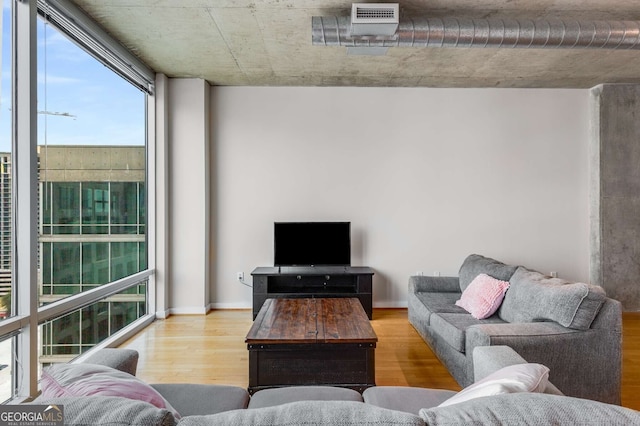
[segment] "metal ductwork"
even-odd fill
[[[349,16],[343,17],[329,16],[327,17],[312,17],[312,45],[378,48],[397,47],[480,47],[503,48],[585,48],[608,49],[640,49],[640,21],[586,21],[551,19],[477,19],[455,18],[401,18],[396,34],[389,36],[376,35],[358,36],[351,33],[351,20]]]

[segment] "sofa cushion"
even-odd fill
[[[165,408],[172,412],[175,417],[181,416],[154,388],[132,375],[109,367],[95,364],[58,364],[50,366],[43,371],[41,381],[41,398],[49,398],[69,396],[73,397],[98,396],[112,396],[147,402],[159,408]]]
[[[461,307],[470,313],[475,319],[485,319],[492,315],[496,312],[503,300],[505,293],[509,287],[509,282],[496,279],[484,273],[478,275],[463,292],[460,299],[455,302],[456,305]]]
[[[548,277],[520,266],[511,278],[510,287],[498,312],[499,316],[506,321],[517,323],[541,321],[554,321],[565,327],[581,330],[589,329],[606,298],[604,290],[599,287],[583,283],[571,283],[561,279]]]
[[[118,426],[173,426],[178,422],[167,409],[160,409],[146,402],[119,397],[99,396],[80,397],[41,398],[31,404],[57,405],[63,407],[64,425]]]
[[[463,308],[456,306],[455,302],[461,297],[461,293],[458,292],[454,293],[445,292],[441,293],[435,292],[420,292],[415,294],[429,312],[426,319],[426,325],[430,325],[430,318],[432,313],[467,313]]]
[[[442,403],[456,394],[457,392],[450,390],[423,388],[418,387],[396,386],[374,386],[365,390],[362,395],[365,403],[384,408],[401,411],[418,415],[420,410],[423,408],[435,407]]]
[[[181,419],[179,426],[207,426],[214,425],[237,426],[312,425],[368,426],[375,425],[416,426],[424,426],[424,421],[418,416],[398,411],[390,410],[358,402],[348,401],[299,401],[265,408],[253,409],[235,410],[208,416],[191,416]]]
[[[456,425],[612,425],[627,425],[640,424],[640,413],[631,409],[584,399],[537,393],[515,393],[484,397],[445,407],[427,408],[420,410],[420,415],[429,426]]]
[[[484,273],[492,277],[502,281],[509,281],[511,277],[517,268],[517,266],[507,265],[499,261],[476,254],[470,254],[464,261],[459,270],[459,278],[460,290],[464,291],[467,287],[479,274]]]
[[[213,414],[221,412],[244,408],[248,406],[250,396],[246,389],[237,386],[208,384],[174,383],[150,384],[157,391],[183,416]]]
[[[319,400],[346,401],[363,402],[362,394],[352,389],[327,386],[294,386],[289,387],[267,389],[261,390],[252,395],[248,408],[260,408],[273,406],[292,402],[310,400],[321,401]]]
[[[448,344],[458,351],[464,353],[465,351],[465,344],[466,338],[465,333],[468,327],[481,324],[500,324],[506,322],[495,315],[486,319],[480,320],[474,318],[468,313],[440,313],[431,315],[431,326],[434,332],[444,339]]]
[[[517,364],[504,367],[492,373],[483,379],[476,382],[445,401],[439,405],[441,407],[456,404],[476,398],[507,393],[528,392],[544,392],[548,382],[549,368],[543,365],[534,363],[526,363],[522,364]]]

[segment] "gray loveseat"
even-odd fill
[[[459,277],[439,277],[413,276],[409,278],[408,315],[410,322],[461,386],[467,386],[473,382],[474,377],[472,353],[474,348],[481,346],[508,345],[529,362],[544,364],[550,368],[550,380],[566,395],[616,404],[620,404],[622,322],[620,302],[606,297],[601,287],[580,283],[572,283],[556,278],[549,277],[521,266],[510,265],[473,253],[465,259],[459,271]],[[511,284],[500,307],[494,315],[482,320],[476,319],[455,303],[473,279],[482,273]]]
[[[131,425],[201,426],[218,425],[338,425],[345,426],[368,425],[413,425],[417,426],[470,424],[483,425],[543,425],[547,424],[618,425],[640,424],[640,412],[613,405],[559,395],[559,390],[548,382],[541,393],[515,393],[482,397],[444,407],[436,406],[457,393],[453,391],[404,387],[375,387],[367,389],[362,395],[349,389],[316,386],[270,389],[257,392],[250,398],[246,390],[235,386],[178,384],[153,385],[182,416],[178,420],[169,410],[157,408],[148,403],[120,397],[102,396],[39,398],[33,403],[63,405],[66,425],[102,425],[106,426]],[[478,380],[506,366],[526,363],[524,359],[507,346],[477,347],[474,354],[476,376]],[[99,351],[84,362],[107,366],[134,374],[138,358],[135,351],[112,349]]]

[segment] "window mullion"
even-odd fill
[[[154,271],[148,269],[128,276],[116,281],[95,288],[81,293],[75,294],[43,306],[38,309],[37,322],[41,323],[61,317],[76,310],[90,305],[100,301],[105,298],[123,291],[147,280],[152,275]]]
[[[16,341],[16,351],[19,361],[15,363],[16,379],[16,394],[17,398],[32,397],[37,394],[38,366],[38,342],[37,305],[38,301],[37,272],[37,225],[38,202],[37,197],[38,167],[37,162],[37,33],[36,29],[37,7],[35,2],[15,2],[14,36],[15,40],[14,47],[15,57],[13,73],[14,88],[13,111],[14,128],[13,147],[13,177],[15,184],[13,192],[14,237],[15,253],[13,273],[17,313],[26,320]]]

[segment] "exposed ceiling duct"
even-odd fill
[[[351,31],[351,16],[335,16],[319,17],[312,17],[312,44],[326,46],[343,46],[355,48],[424,47],[482,47],[505,48],[582,48],[605,49],[640,49],[640,21],[587,21],[552,19],[483,19],[451,18],[423,18],[409,17],[401,18],[396,33],[392,35],[375,34],[367,35],[356,35]]]

